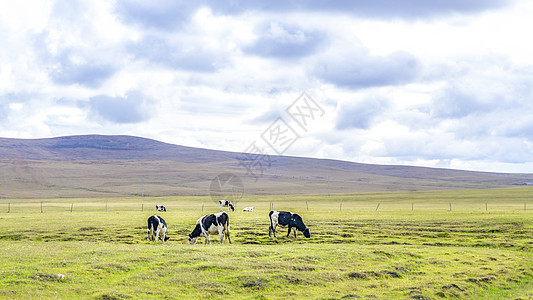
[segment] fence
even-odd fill
[[[236,210],[251,206],[258,210],[292,210],[301,212],[306,211],[312,212],[317,211],[359,212],[368,211],[442,211],[525,211],[532,210],[533,203],[523,202],[469,202],[463,203],[459,201],[455,202],[411,202],[403,201],[399,202],[347,201],[338,202],[330,201],[283,201],[269,202],[264,201],[260,202],[249,202],[237,203]],[[109,201],[87,202],[57,202],[42,201],[38,202],[16,202],[0,203],[0,213],[34,213],[71,212],[134,212],[155,211],[155,204],[164,204],[169,211],[183,211],[187,210],[207,212],[215,212],[219,210],[218,204],[211,201],[196,202],[192,201],[167,203],[163,201],[159,203]]]

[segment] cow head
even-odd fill
[[[310,235],[310,230],[311,229],[307,228],[303,231],[303,235],[307,238],[310,238],[311,234]]]
[[[229,207],[231,211],[235,211],[235,209],[232,203],[230,201],[229,206]]]
[[[192,237],[191,233],[190,235],[189,233],[188,236],[189,244],[192,245],[196,244],[198,237]]]

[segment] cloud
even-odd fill
[[[126,48],[138,59],[146,59],[151,62],[167,68],[201,72],[212,72],[224,64],[223,58],[219,57],[219,53],[213,52],[201,45],[181,43],[168,38],[162,38],[153,36],[149,36],[137,42],[132,43]]]
[[[116,69],[114,66],[97,61],[91,58],[84,57],[78,53],[69,50],[47,61],[50,65],[49,70],[49,75],[54,82],[60,84],[79,84],[91,87],[98,87],[115,73]]]
[[[260,27],[259,32],[260,37],[256,40],[254,44],[245,48],[246,52],[260,56],[287,59],[297,58],[315,53],[324,42],[325,38],[323,34],[315,31],[305,31],[297,27],[275,22],[271,22],[266,26],[264,25]]]
[[[3,103],[3,99],[0,99],[0,123],[6,122],[5,121],[9,113],[9,106],[5,103]]]
[[[492,107],[486,103],[477,98],[475,94],[472,94],[473,90],[470,93],[459,90],[453,88],[449,88],[441,92],[442,94],[435,99],[431,108],[431,115],[438,118],[462,118],[472,114],[481,113],[489,111]]]
[[[354,128],[359,129],[369,129],[373,120],[378,116],[383,115],[390,105],[389,101],[382,99],[371,99],[354,103],[344,103],[339,106],[338,113],[338,117],[336,123],[336,128],[341,130]]]
[[[0,95],[0,123],[6,123],[9,117],[13,114],[15,114],[22,109],[24,103],[28,101],[32,96],[28,94],[24,94],[8,93],[9,94]]]
[[[469,1],[455,0],[438,0],[429,2],[424,0],[409,0],[400,2],[395,0],[377,0],[373,1],[359,0],[347,0],[339,1],[317,0],[312,1],[298,0],[281,1],[281,0],[268,1],[254,0],[250,1],[246,0],[235,0],[228,3],[212,0],[207,2],[214,10],[228,14],[233,14],[242,13],[246,11],[263,11],[286,12],[294,11],[317,12],[323,12],[349,14],[360,17],[389,19],[394,18],[426,18],[456,13],[469,14],[477,13],[487,10],[500,8],[506,5],[509,5],[509,1],[501,0],[473,0]]]
[[[96,96],[89,99],[89,112],[92,117],[113,123],[121,124],[128,123],[137,123],[145,121],[150,118],[150,113],[148,109],[148,100],[139,92],[131,92],[122,97],[111,97],[103,95]]]
[[[372,87],[406,84],[415,80],[419,74],[421,69],[421,64],[414,56],[404,52],[397,52],[384,56],[380,56],[372,55],[367,52],[360,49],[354,52],[337,55],[330,53],[326,56],[318,60],[313,72],[315,76],[327,82],[342,87],[353,89],[362,89]]]
[[[116,1],[115,11],[123,22],[137,26],[157,29],[169,31],[178,29],[189,21],[194,12],[201,7],[201,1],[185,1],[179,0],[175,1],[171,0],[164,0],[147,2],[138,0],[129,0],[125,1]]]
[[[89,3],[81,1],[55,1],[52,6],[47,19],[46,26],[41,30],[29,33],[26,37],[27,46],[35,56],[36,64],[40,72],[45,72],[53,83],[61,85],[73,85],[78,84],[90,88],[98,88],[118,71],[126,60],[122,46],[123,41],[128,39],[128,34],[132,33],[124,26],[118,23],[111,14],[109,4],[101,3]]]

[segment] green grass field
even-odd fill
[[[0,205],[0,297],[8,299],[56,298],[109,299],[227,299],[357,299],[361,298],[434,299],[460,298],[481,299],[533,299],[533,189],[524,187],[509,189],[379,193],[340,195],[246,196],[237,202],[237,212],[229,212],[232,244],[203,245],[203,239],[193,246],[187,244],[186,234],[192,231],[196,220],[202,215],[219,211],[217,204],[208,197],[132,198],[100,199],[51,199],[41,200],[2,200]],[[301,215],[313,236],[308,240],[302,236],[285,238],[286,230],[279,232],[277,241],[268,237],[268,212],[272,204],[276,210],[290,210]],[[165,204],[169,212],[157,213],[167,220],[170,239],[166,244],[146,242],[146,218],[155,213],[154,204]],[[240,210],[246,206],[254,206],[256,211],[248,214]]]

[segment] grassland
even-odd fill
[[[309,195],[245,197],[237,202],[237,212],[229,213],[233,245],[188,245],[185,235],[193,229],[195,221],[201,215],[218,211],[216,203],[207,197],[125,198],[101,199],[44,199],[42,214],[40,200],[19,200],[8,205],[8,200],[0,203],[0,297],[11,299],[49,298],[118,299],[166,298],[171,299],[275,299],[286,298],[309,299],[355,299],[359,298],[414,299],[533,299],[533,189],[525,187],[510,189],[379,193],[331,195]],[[297,211],[311,229],[312,237],[306,240],[302,236],[286,238],[281,231],[276,241],[268,237],[268,211],[272,205],[276,209]],[[168,223],[170,239],[167,244],[147,242],[145,224],[156,203],[166,205],[168,212],[160,213]],[[256,212],[246,213],[238,209],[246,206],[255,206]],[[57,274],[65,274],[64,279],[59,279]]]

